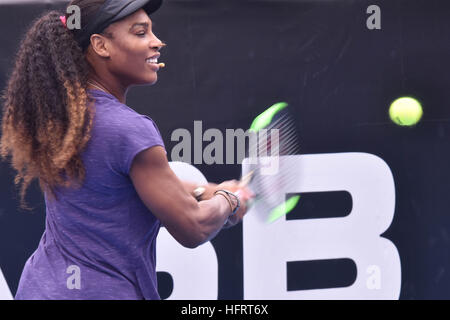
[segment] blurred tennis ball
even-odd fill
[[[392,121],[397,124],[403,126],[411,126],[417,124],[421,118],[423,113],[422,107],[420,103],[416,99],[409,97],[402,97],[395,100],[391,105],[389,109],[389,114]]]

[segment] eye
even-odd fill
[[[137,33],[136,34],[136,35],[141,37],[144,36],[145,36],[146,32],[145,31],[141,31]]]

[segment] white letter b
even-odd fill
[[[281,218],[270,224],[265,223],[258,215],[258,206],[251,208],[243,222],[244,264],[244,299],[398,299],[400,293],[401,277],[400,258],[396,247],[391,241],[380,236],[387,230],[393,219],[395,206],[395,188],[392,174],[387,164],[377,156],[365,153],[340,153],[336,154],[299,155],[280,157],[280,171],[288,170],[295,182],[283,190],[284,194],[291,193],[346,191],[350,193],[353,205],[351,213],[344,217],[313,219],[288,220]],[[345,287],[291,291],[287,291],[287,261],[304,261],[349,258],[355,262],[357,269],[356,279],[352,285]],[[250,169],[244,160],[243,165],[243,175]],[[367,270],[371,272],[369,282]],[[375,271],[372,266],[378,266]]]

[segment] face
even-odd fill
[[[124,19],[110,25],[105,31],[113,37],[105,37],[104,48],[108,57],[107,64],[109,72],[121,82],[123,86],[127,87],[131,85],[154,84],[157,80],[159,50],[162,46],[162,42],[152,33],[152,21],[143,9],[141,9]]]

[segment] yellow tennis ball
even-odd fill
[[[389,114],[392,121],[397,124],[403,126],[411,126],[417,124],[421,118],[423,113],[422,107],[420,103],[416,99],[409,97],[403,97],[395,100],[391,105],[389,109]]]

